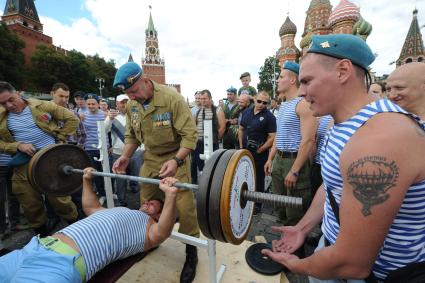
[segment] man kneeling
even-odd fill
[[[170,236],[176,218],[176,197],[178,189],[174,185],[176,179],[169,177],[161,180],[159,188],[165,193],[165,201],[163,205],[160,201],[153,200],[143,204],[139,210],[133,210],[123,207],[106,209],[101,206],[92,188],[92,168],[85,168],[83,179],[83,194],[82,201],[83,209],[88,217],[73,224],[46,238],[33,237],[29,243],[22,249],[14,251],[0,258],[0,272],[3,282],[84,282],[90,279],[97,272],[112,262],[150,249],[157,246]]]

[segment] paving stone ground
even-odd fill
[[[271,226],[281,225],[278,217],[277,211],[270,207],[264,205],[261,213],[253,217],[253,222],[247,240],[253,241],[255,236],[264,236],[268,242],[279,238],[281,236],[271,230]],[[10,250],[21,248],[34,236],[33,230],[26,230],[22,231],[9,231],[1,236],[0,243],[0,250],[3,248]],[[134,209],[139,208],[140,204],[139,199],[139,193],[133,193],[128,190],[128,207]],[[286,274],[291,283],[303,283],[308,282],[307,277],[298,275],[291,273]],[[315,247],[306,244],[305,249],[306,255],[311,254]],[[67,225],[66,223],[62,221],[56,227],[55,231],[59,230]],[[21,218],[21,223],[26,223],[23,215]]]

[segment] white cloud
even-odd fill
[[[211,90],[216,101],[223,96],[230,85],[240,87],[239,74],[249,70],[253,76],[252,85],[256,86],[258,79],[258,72],[266,57],[272,55],[280,47],[279,29],[285,19],[289,8],[291,20],[298,26],[296,45],[300,42],[306,14],[310,1],[306,0],[294,2],[275,0],[262,1],[222,0],[210,1],[192,0],[180,1],[158,0],[154,1],[138,0],[86,0],[84,9],[90,13],[93,20],[82,18],[75,19],[71,25],[63,25],[57,20],[42,17],[45,33],[53,37],[54,43],[68,49],[76,49],[87,54],[97,53],[108,59],[114,59],[118,66],[126,61],[130,51],[135,61],[139,63],[144,49],[145,32],[149,17],[148,5],[153,4],[152,14],[155,26],[158,32],[161,54],[165,57],[167,83],[181,83],[183,95],[191,97],[196,90],[207,88]],[[353,0],[360,6],[363,17],[373,25],[373,31],[367,42],[378,56],[372,67],[379,74],[391,72],[395,67],[388,64],[397,59],[399,55],[412,19],[412,12],[416,4],[419,11],[418,18],[420,23],[425,24],[425,1],[405,0],[386,1],[382,0],[369,1],[365,0]],[[334,8],[340,0],[330,0]],[[39,15],[43,15],[43,11],[38,11]]]

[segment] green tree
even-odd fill
[[[25,77],[24,68],[24,64],[25,58],[22,50],[25,46],[25,43],[18,38],[15,33],[11,32],[4,23],[0,22],[0,80],[6,80],[19,90],[23,87]]]
[[[280,73],[281,69],[279,65],[279,61],[273,56],[269,56],[271,57],[266,58],[263,66],[260,68],[259,75],[260,82],[257,84],[257,88],[259,92],[264,90],[273,95],[273,90],[274,80],[278,80],[277,79]],[[275,84],[275,92],[277,89],[277,84]]]
[[[31,59],[32,65],[29,74],[30,78],[29,78],[32,83],[29,90],[40,92],[49,92],[53,84],[57,82],[61,82],[68,83],[66,79],[72,78],[71,65],[67,56],[63,53],[57,51],[51,47],[41,44],[39,44],[36,51],[33,55]]]
[[[96,78],[104,78],[104,87],[102,90],[102,96],[107,97],[116,95],[120,93],[119,90],[115,89],[112,87],[115,74],[117,70],[115,64],[113,60],[107,62],[97,54],[93,56],[88,56],[87,59],[94,76],[92,79],[93,83]],[[99,87],[98,83],[95,83],[96,93],[98,93],[98,87]]]

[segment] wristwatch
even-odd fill
[[[289,172],[291,172],[293,176],[298,177],[299,177],[299,172],[297,172],[292,170]]]
[[[184,160],[181,159],[176,156],[175,155],[172,159],[176,161],[178,167],[180,167],[184,164]]]

